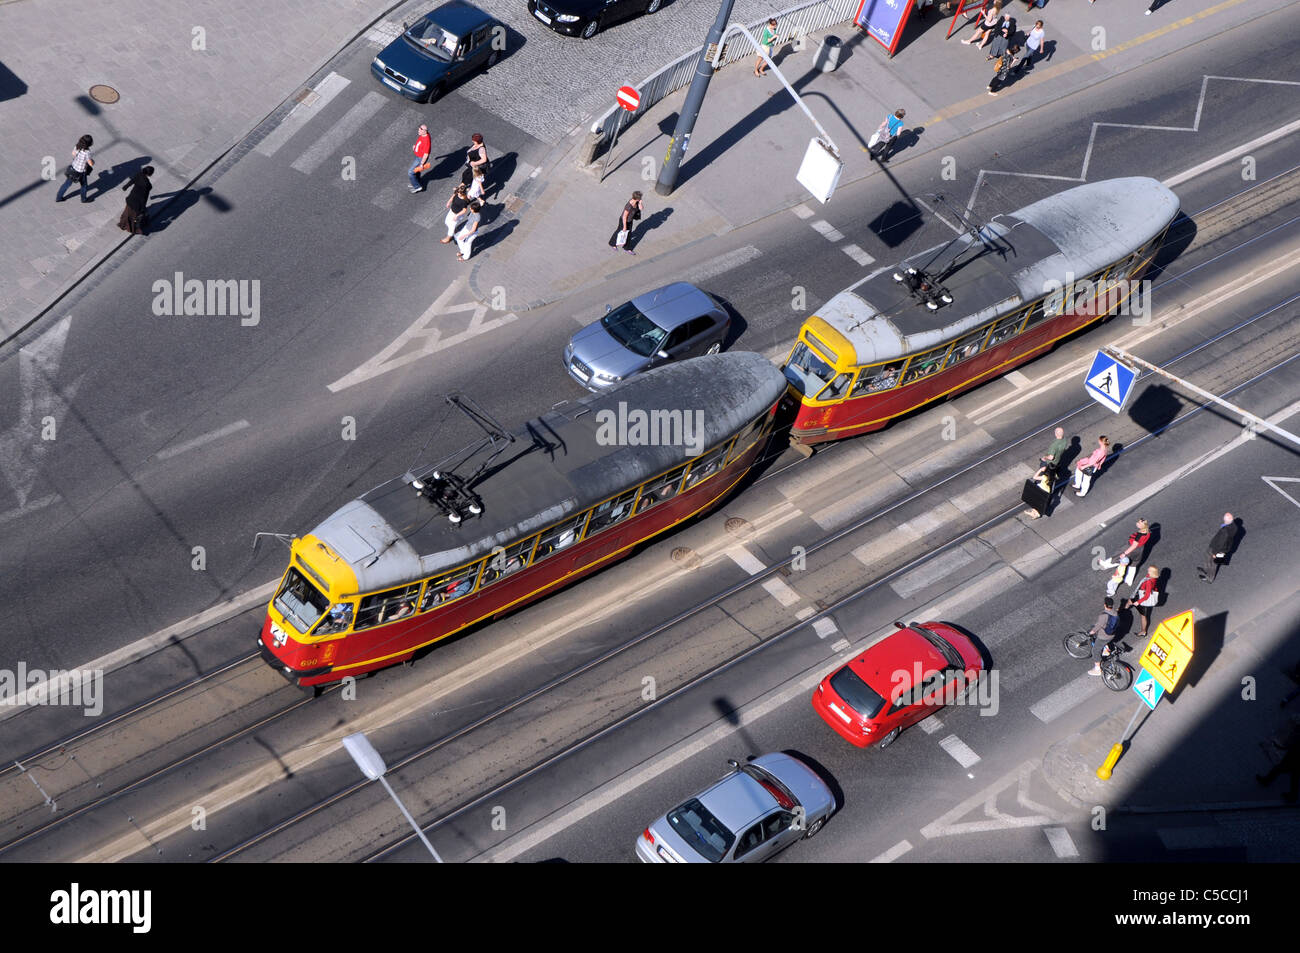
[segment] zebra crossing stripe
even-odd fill
[[[372,118],[387,102],[386,96],[372,90],[349,109],[346,113],[299,155],[292,164],[292,168],[305,174],[311,174],[333,153],[343,147],[344,143]]]
[[[273,156],[282,146],[336,96],[350,84],[349,80],[332,71],[318,85],[314,90],[308,90],[300,102],[281,120],[280,124],[255,147],[255,152],[268,157]]]

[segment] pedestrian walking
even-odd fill
[[[442,244],[450,243],[464,218],[468,213],[470,199],[468,198],[466,185],[458,185],[445,205],[447,212],[444,221],[447,228],[447,236],[439,240]]]
[[[431,141],[427,125],[421,124],[418,128],[417,140],[413,146],[413,150],[415,157],[414,161],[408,172],[411,193],[418,193],[424,191],[424,186],[420,176],[431,168],[429,159],[431,151]]]
[[[1140,637],[1146,637],[1148,633],[1152,610],[1157,605],[1160,595],[1157,589],[1161,568],[1154,566],[1149,566],[1145,577],[1131,596],[1123,604],[1124,608],[1133,607],[1141,622]]]
[[[628,254],[635,255],[634,251],[627,247],[635,221],[640,220],[642,213],[642,192],[634,191],[630,199],[626,204],[620,215],[617,226],[608,243],[611,248],[624,250]]]
[[[1036,60],[1040,57],[1044,50],[1045,38],[1044,21],[1037,20],[1034,26],[1028,33],[1024,44],[1025,56],[1020,66],[1022,70],[1027,67],[1032,69]]]
[[[992,49],[996,50],[1000,48],[994,66],[994,74],[989,83],[987,89],[988,95],[997,96],[1012,72],[1018,71],[1024,60],[1024,53],[1019,45],[1011,44],[1003,37],[999,36],[994,41]]]
[[[1124,554],[1113,560],[1107,560],[1105,564],[1108,568],[1113,566],[1113,571],[1107,583],[1106,590],[1107,596],[1114,597],[1120,586],[1125,584],[1130,566],[1130,558]]]
[[[1024,513],[1032,519],[1037,519],[1047,514],[1050,508],[1052,499],[1052,479],[1048,470],[1045,466],[1039,469],[1031,479],[1025,481],[1021,498],[1029,507]]]
[[[490,171],[490,162],[483,135],[476,133],[471,136],[471,145],[466,153],[466,166],[462,173],[461,183],[468,188],[472,180],[474,169],[481,169],[485,178]]]
[[[876,131],[871,137],[868,144],[868,153],[882,163],[886,162],[892,154],[898,135],[904,127],[905,110],[901,108],[886,116]]]
[[[1090,455],[1075,462],[1073,484],[1076,496],[1081,498],[1087,495],[1093,479],[1103,467],[1110,452],[1110,444],[1107,436],[1101,435],[1098,439],[1098,446]]]
[[[59,188],[56,194],[56,203],[63,201],[65,192],[69,189],[74,182],[79,183],[82,203],[91,201],[87,198],[87,180],[94,163],[90,150],[93,144],[93,137],[88,134],[80,137],[75,146],[70,163],[65,170],[65,180]]]
[[[485,185],[485,176],[482,169],[478,168],[473,171],[473,177],[467,192],[468,197],[472,200],[484,201]]]
[[[759,42],[763,52],[770,59],[773,53],[776,37],[777,20],[771,17],[761,32]],[[765,75],[768,63],[763,56],[757,56],[753,75],[760,77]]]
[[[1231,550],[1237,538],[1237,528],[1233,514],[1225,513],[1221,524],[1207,548],[1203,564],[1197,568],[1198,577],[1204,582],[1212,583],[1217,575],[1219,563]]]
[[[119,219],[117,227],[132,234],[143,234],[146,226],[145,214],[152,185],[150,178],[155,171],[153,166],[145,166],[130,179],[123,190],[130,190],[126,198],[124,209]]]
[[[471,200],[469,204],[469,210],[455,235],[458,250],[457,261],[466,261],[470,256],[473,239],[479,227],[482,204],[476,200]]]
[[[1108,558],[1101,563],[1104,567],[1109,568],[1121,557],[1130,557],[1136,551],[1141,550],[1138,556],[1133,558],[1136,562],[1145,556],[1145,549],[1151,538],[1150,524],[1145,518],[1139,518],[1136,522],[1136,530],[1129,536],[1126,548],[1114,558]]]
[[[1054,486],[1058,477],[1064,454],[1069,448],[1072,441],[1066,438],[1064,428],[1058,426],[1054,430],[1054,438],[1043,455],[1039,459],[1040,466],[1046,469]]]
[[[978,14],[967,19],[969,20],[978,18],[979,21],[972,36],[966,40],[962,41],[964,45],[971,45],[978,42],[981,48],[988,43],[993,35],[1002,15],[1000,0],[995,0],[991,7],[985,10],[982,17]]]

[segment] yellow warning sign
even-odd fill
[[[1185,671],[1192,657],[1194,648],[1193,627],[1193,612],[1188,610],[1162,622],[1157,626],[1140,659],[1140,665],[1167,691],[1172,691]]]

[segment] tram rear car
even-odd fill
[[[805,322],[783,368],[798,406],[791,430],[791,444],[808,453],[817,444],[878,430],[896,417],[999,376],[1051,349],[1057,341],[1115,312],[1128,301],[1179,209],[1177,196],[1155,179],[1132,177],[1081,185],[996,218],[973,233],[906,259],[895,269],[885,269],[835,297]]]
[[[715,506],[754,465],[769,437],[787,384],[779,369],[760,355],[738,352],[701,357],[646,372],[608,391],[562,405],[513,432],[514,440],[476,476],[452,486],[457,477],[425,468],[383,484],[339,509],[311,532],[291,543],[291,563],[271,602],[257,642],[266,661],[299,686],[316,686],[390,666],[443,638],[543,596],[627,555],[634,547]]]

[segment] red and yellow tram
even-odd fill
[[[768,439],[787,383],[780,371],[760,355],[740,352],[706,356],[649,371],[611,389],[561,406],[490,443],[497,450],[468,478],[433,466],[385,483],[337,510],[310,533],[291,542],[291,562],[270,604],[257,642],[265,659],[299,686],[318,686],[409,660],[418,651],[469,626],[525,604],[627,555],[634,547],[717,505],[755,463]]]
[[[791,430],[792,444],[808,453],[817,444],[878,430],[894,418],[1001,375],[1049,350],[1057,341],[1115,312],[1129,300],[1178,210],[1179,199],[1161,183],[1150,178],[1130,177],[1081,185],[1002,216],[944,246],[911,256],[894,269],[883,269],[836,296],[805,322],[783,369],[798,407]]]

